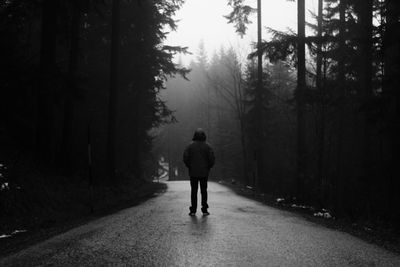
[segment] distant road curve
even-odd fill
[[[323,227],[308,221],[295,214],[275,209],[237,195],[227,188],[216,183],[209,183],[209,192],[210,216],[204,217],[198,213],[196,217],[188,217],[189,195],[189,181],[178,181],[176,182],[167,182],[168,188],[167,192],[136,206],[105,217],[76,228],[8,257],[0,259],[0,266],[40,266],[44,265],[57,266],[158,266],[400,266],[400,255],[390,252],[345,233]]]

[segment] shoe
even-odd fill
[[[203,216],[207,216],[211,214],[207,211],[203,211]]]
[[[190,211],[189,216],[195,216],[195,212],[191,212]]]

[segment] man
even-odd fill
[[[186,166],[189,170],[190,181],[191,187],[191,204],[189,216],[194,216],[196,212],[197,208],[197,197],[198,185],[200,181],[201,201],[203,215],[209,215],[208,209],[207,198],[207,182],[210,169],[212,168],[215,162],[214,152],[211,147],[206,141],[206,135],[204,131],[200,128],[195,131],[191,144],[190,143],[186,148],[183,155],[183,160]]]

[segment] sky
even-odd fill
[[[222,46],[226,48],[232,47],[236,50],[240,57],[245,58],[250,51],[250,43],[257,41],[257,25],[256,14],[252,15],[251,19],[253,22],[249,27],[247,34],[242,38],[236,33],[232,24],[228,24],[226,19],[222,16],[229,14],[231,9],[227,4],[228,0],[187,0],[182,7],[176,14],[175,19],[179,20],[178,24],[178,28],[176,32],[171,32],[166,40],[166,44],[173,45],[187,46],[194,55],[181,56],[183,63],[187,64],[194,58],[199,46],[201,40],[204,42],[205,48],[209,57]],[[262,0],[262,11],[263,39],[269,39],[265,27],[269,27],[278,30],[283,31],[289,28],[295,31],[297,30],[297,2],[282,0]],[[317,8],[317,0],[306,0],[306,9],[307,21],[312,21],[311,16],[309,11],[316,12]],[[256,8],[257,0],[247,0],[247,4]]]

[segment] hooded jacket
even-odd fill
[[[210,169],[214,166],[215,160],[214,152],[210,145],[206,141],[206,136],[203,130],[197,129],[193,137],[192,142],[185,148],[183,156],[183,160],[186,166],[189,170],[189,177],[201,178],[208,177]]]

